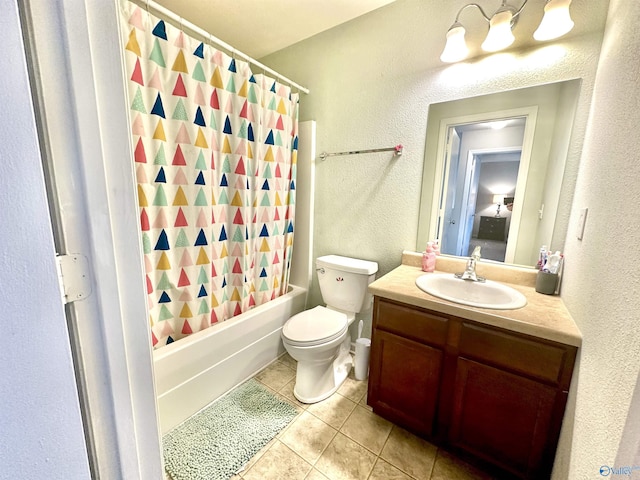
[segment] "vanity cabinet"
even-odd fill
[[[577,349],[575,347],[533,337],[381,298],[375,296],[368,397],[368,403],[377,414],[428,439],[436,444],[471,456],[498,467],[501,471],[520,478],[548,478],[551,472]]]

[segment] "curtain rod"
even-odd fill
[[[230,52],[232,56],[238,56],[262,70],[271,74],[293,87],[306,94],[309,94],[309,90],[277,72],[221,40],[163,6],[152,0],[129,0],[142,8],[151,9],[163,16],[176,23],[181,28],[186,28],[191,31]]]

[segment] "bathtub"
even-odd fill
[[[281,339],[281,330],[288,318],[304,309],[307,291],[301,287],[290,286],[288,293],[254,309],[155,350],[153,356],[155,383],[161,430],[164,434],[234,387],[252,376],[285,352]]]

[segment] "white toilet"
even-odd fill
[[[318,306],[300,313],[290,318],[285,324],[282,331],[282,340],[287,351],[297,362],[296,383],[294,389],[295,398],[304,403],[313,403],[318,402],[332,395],[345,380],[352,366],[352,359],[349,353],[351,341],[348,328],[354,321],[356,313],[367,310],[371,305],[372,297],[367,291],[368,284],[372,282],[378,269],[378,263],[334,255],[316,258],[316,269],[323,299],[327,307]]]

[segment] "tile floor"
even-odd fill
[[[491,477],[447,453],[376,415],[366,403],[366,382],[355,380],[351,374],[335,395],[319,403],[308,405],[298,402],[293,395],[296,361],[286,354],[253,377],[277,394],[282,396],[298,407],[299,415],[262,450],[249,463],[233,480],[413,480],[456,480],[487,479]]]

